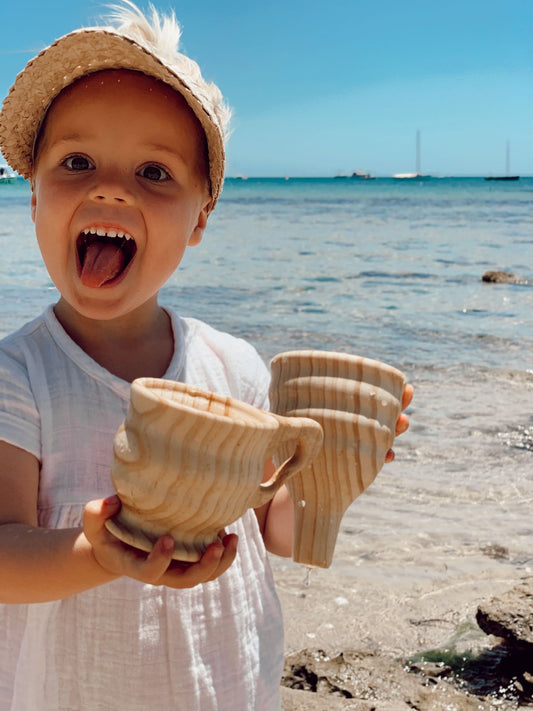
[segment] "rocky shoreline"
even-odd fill
[[[435,661],[398,660],[381,656],[369,650],[346,650],[333,657],[318,649],[308,649],[287,656],[282,684],[288,688],[283,690],[284,711],[309,709],[352,709],[356,711],[401,711],[409,709],[424,711],[435,711],[455,709],[459,711],[488,711],[494,709],[517,709],[533,702],[531,678],[520,656],[499,644],[475,657],[448,654],[436,651],[424,657]]]
[[[465,617],[464,609],[451,616],[449,610],[443,614],[440,599],[434,606],[434,617],[428,617],[427,596],[419,608],[419,617],[413,617],[414,605],[399,606],[395,618],[390,615],[390,626],[433,629],[433,633],[420,635],[420,640],[439,639],[434,630],[451,630],[448,640],[436,646],[424,645],[422,651],[406,653],[382,643],[380,630],[376,628],[373,636],[360,638],[357,645],[346,646],[346,637],[353,637],[347,617],[344,630],[330,616],[333,638],[338,637],[339,646],[322,637],[321,644],[290,650],[298,608],[310,610],[307,599],[314,582],[306,593],[303,588],[290,599],[282,593],[282,602],[290,617],[288,628],[289,642],[282,682],[282,711],[335,711],[339,709],[355,711],[512,711],[533,706],[533,577],[525,577],[509,589],[504,589],[495,596],[486,595],[473,610],[469,602],[470,614]],[[329,587],[318,586],[311,606],[320,615],[319,599]],[[338,596],[332,600],[339,608],[346,608],[352,601]],[[308,638],[313,639],[313,633],[307,633]]]

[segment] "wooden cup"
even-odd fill
[[[150,551],[158,537],[169,532],[175,540],[174,559],[197,562],[210,543],[216,540],[219,531],[240,517],[249,508],[259,507],[272,498],[281,485],[302,468],[307,466],[320,449],[323,437],[321,428],[316,421],[299,417],[289,418],[266,412],[240,401],[181,383],[153,378],[142,378],[132,382],[128,414],[114,438],[114,457],[111,474],[112,482],[122,502],[121,512],[106,522],[107,528],[121,540],[144,551]],[[262,483],[264,465],[282,446],[286,455],[268,483]]]

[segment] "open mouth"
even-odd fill
[[[80,269],[80,279],[84,285],[92,287],[99,287],[113,283],[124,274],[134,258],[136,251],[135,241],[130,234],[117,230],[92,227],[81,232],[77,239],[76,245]]]

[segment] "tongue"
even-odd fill
[[[98,287],[118,276],[123,269],[125,260],[123,252],[119,246],[107,243],[95,242],[88,246],[85,257],[82,269],[81,278],[82,283],[86,286],[93,287]]]

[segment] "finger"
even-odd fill
[[[149,554],[144,557],[137,551],[130,549],[129,561],[132,567],[132,577],[154,584],[158,584],[166,572],[172,562],[172,556],[174,552],[174,540],[170,534],[165,534],[157,540]]]
[[[406,414],[401,414],[398,418],[395,431],[395,435],[400,435],[407,431],[409,427],[409,418]]]
[[[215,571],[209,579],[212,580],[223,574],[231,565],[236,557],[238,540],[238,536],[235,534],[230,534],[222,536],[222,540],[224,547],[224,551]]]
[[[121,504],[118,496],[112,496],[105,499],[93,500],[87,503],[84,509],[83,516],[83,526],[86,537],[90,540],[92,540],[103,532],[105,521],[117,513],[120,509]]]
[[[226,534],[224,530],[219,533],[219,541],[208,546],[199,564],[202,569],[202,574],[205,575],[205,581],[214,579],[223,573],[231,564],[235,558],[238,538],[237,534]]]
[[[410,404],[413,398],[414,392],[414,387],[410,384],[406,384],[403,392],[402,399],[402,410],[405,410]]]
[[[220,562],[224,555],[224,546],[219,540],[209,545],[198,562],[190,564],[186,566],[172,566],[166,573],[162,581],[166,585],[179,588],[190,588],[202,583],[206,582],[216,577],[216,571]]]
[[[236,553],[238,536],[231,534],[228,536],[224,535],[222,542],[218,541],[211,544],[206,550],[198,563],[193,564],[185,570],[171,569],[165,576],[163,582],[170,586],[184,588],[189,588],[199,584],[213,580],[218,577],[229,568],[235,557]]]

